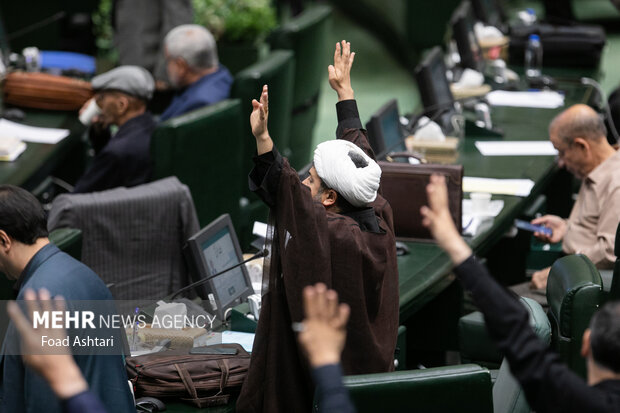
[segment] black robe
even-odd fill
[[[302,289],[321,281],[338,292],[340,300],[351,305],[351,314],[347,329],[347,340],[342,358],[342,364],[345,375],[392,371],[397,334],[399,310],[398,279],[392,211],[387,201],[379,195],[370,207],[345,214],[327,212],[321,203],[313,200],[309,189],[301,183],[297,173],[275,149],[271,152],[255,157],[255,167],[250,174],[250,186],[271,208],[271,214],[275,221],[269,269],[269,287],[262,300],[262,309],[255,338],[250,369],[237,404],[237,412],[311,412],[314,388],[309,373],[307,361],[300,351],[290,324],[303,320]],[[338,102],[338,138],[349,140],[374,157],[358,115],[355,100]]]

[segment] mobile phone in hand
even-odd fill
[[[521,220],[515,219],[515,225],[517,228],[532,232],[536,232],[541,233],[550,237],[551,237],[553,233],[552,229],[542,225],[534,225],[529,222]]]

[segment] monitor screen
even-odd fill
[[[471,6],[469,1],[463,1],[459,7],[454,12],[451,19],[451,24],[453,37],[456,42],[461,60],[461,67],[468,68],[482,72],[484,71],[484,62],[482,50],[475,35],[474,26],[474,18],[471,12]]]
[[[369,136],[370,143],[378,158],[382,158],[385,155],[392,152],[406,152],[406,147],[403,139],[404,135],[401,127],[398,107],[396,99],[392,99],[380,108],[371,118],[366,126]]]
[[[435,46],[427,55],[422,62],[416,68],[415,74],[417,83],[424,109],[424,114],[445,128],[449,127],[449,118],[454,109],[454,100],[446,74],[446,67],[443,60],[443,54],[439,46]]]
[[[194,281],[211,277],[207,283],[197,289],[198,295],[211,303],[212,309],[206,309],[223,318],[227,309],[232,307],[246,300],[248,296],[254,293],[250,279],[245,265],[226,271],[228,269],[244,261],[241,251],[229,214],[221,216],[188,240],[186,250],[189,255],[190,266]],[[225,270],[221,275],[213,276]]]

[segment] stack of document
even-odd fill
[[[0,135],[0,161],[14,161],[26,148],[26,144],[17,138],[10,136],[4,136]]]
[[[549,140],[545,141],[476,141],[475,146],[483,156],[553,156],[557,155],[557,151]]]
[[[70,135],[70,130],[64,129],[35,127],[14,122],[4,119],[0,119],[0,136],[8,136],[15,137],[23,141],[30,142],[50,144],[55,144]]]

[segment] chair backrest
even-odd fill
[[[528,404],[523,391],[520,385],[511,373],[507,360],[503,359],[496,380],[493,386],[493,397],[494,413],[529,413],[531,410]],[[548,344],[551,338],[551,326],[548,318],[544,310],[539,303],[532,299],[521,296],[521,301],[530,314],[530,324],[539,338]]]
[[[601,302],[602,298],[602,281],[599,273],[591,261],[585,255],[577,254],[564,257],[556,261],[550,271],[547,286],[547,298],[549,306],[548,314],[552,327],[552,345],[571,369],[585,378],[586,374],[585,360],[581,357],[580,352],[583,333],[588,326],[591,318]]]
[[[241,122],[243,134],[243,142],[240,146],[246,173],[252,169],[252,158],[256,150],[256,146],[249,122],[249,117],[252,110],[251,99],[259,99],[263,85],[267,84],[269,88],[269,132],[277,148],[283,156],[290,156],[289,138],[290,130],[290,124],[294,79],[294,58],[292,52],[283,50],[271,52],[264,60],[254,64],[238,73],[235,77],[232,89],[231,96],[240,100],[242,109]],[[249,192],[246,178],[245,182],[245,193]]]
[[[181,248],[188,238],[199,230],[198,223],[189,190],[174,177],[131,188],[122,187],[106,191],[82,194],[62,194],[55,199],[48,219],[48,229],[53,230],[59,228],[79,228],[83,233],[82,261],[96,272],[106,284],[113,284],[111,291],[116,299],[149,300],[159,299],[187,284],[188,280]]]
[[[201,226],[204,226],[222,214],[229,213],[235,223],[239,215],[239,203],[242,193],[241,185],[250,170],[245,169],[242,150],[244,137],[242,131],[241,103],[238,99],[226,100],[210,106],[204,107],[167,121],[158,126],[153,134],[151,142],[151,154],[154,161],[154,179],[175,175],[181,182],[189,187]]]
[[[290,162],[296,168],[300,168],[310,160],[312,145],[313,131],[318,112],[318,103],[322,82],[324,82],[331,48],[327,45],[332,9],[329,5],[315,5],[305,9],[302,13],[285,23],[270,35],[269,40],[272,49],[293,50],[296,62],[295,69],[290,142],[291,155]]]
[[[77,260],[81,260],[82,250],[82,231],[75,228],[59,228],[49,233],[49,240],[61,250],[65,252]]]
[[[620,299],[620,222],[619,224],[616,233],[614,249],[614,254],[616,255],[616,259],[613,270],[611,285],[610,289],[607,295],[607,300],[616,300]]]
[[[344,383],[356,408],[358,413],[375,412],[401,412],[412,411],[440,413],[445,412],[472,412],[481,413],[493,411],[491,391],[491,378],[488,370],[478,365],[463,365],[385,373],[350,376],[344,378]]]

